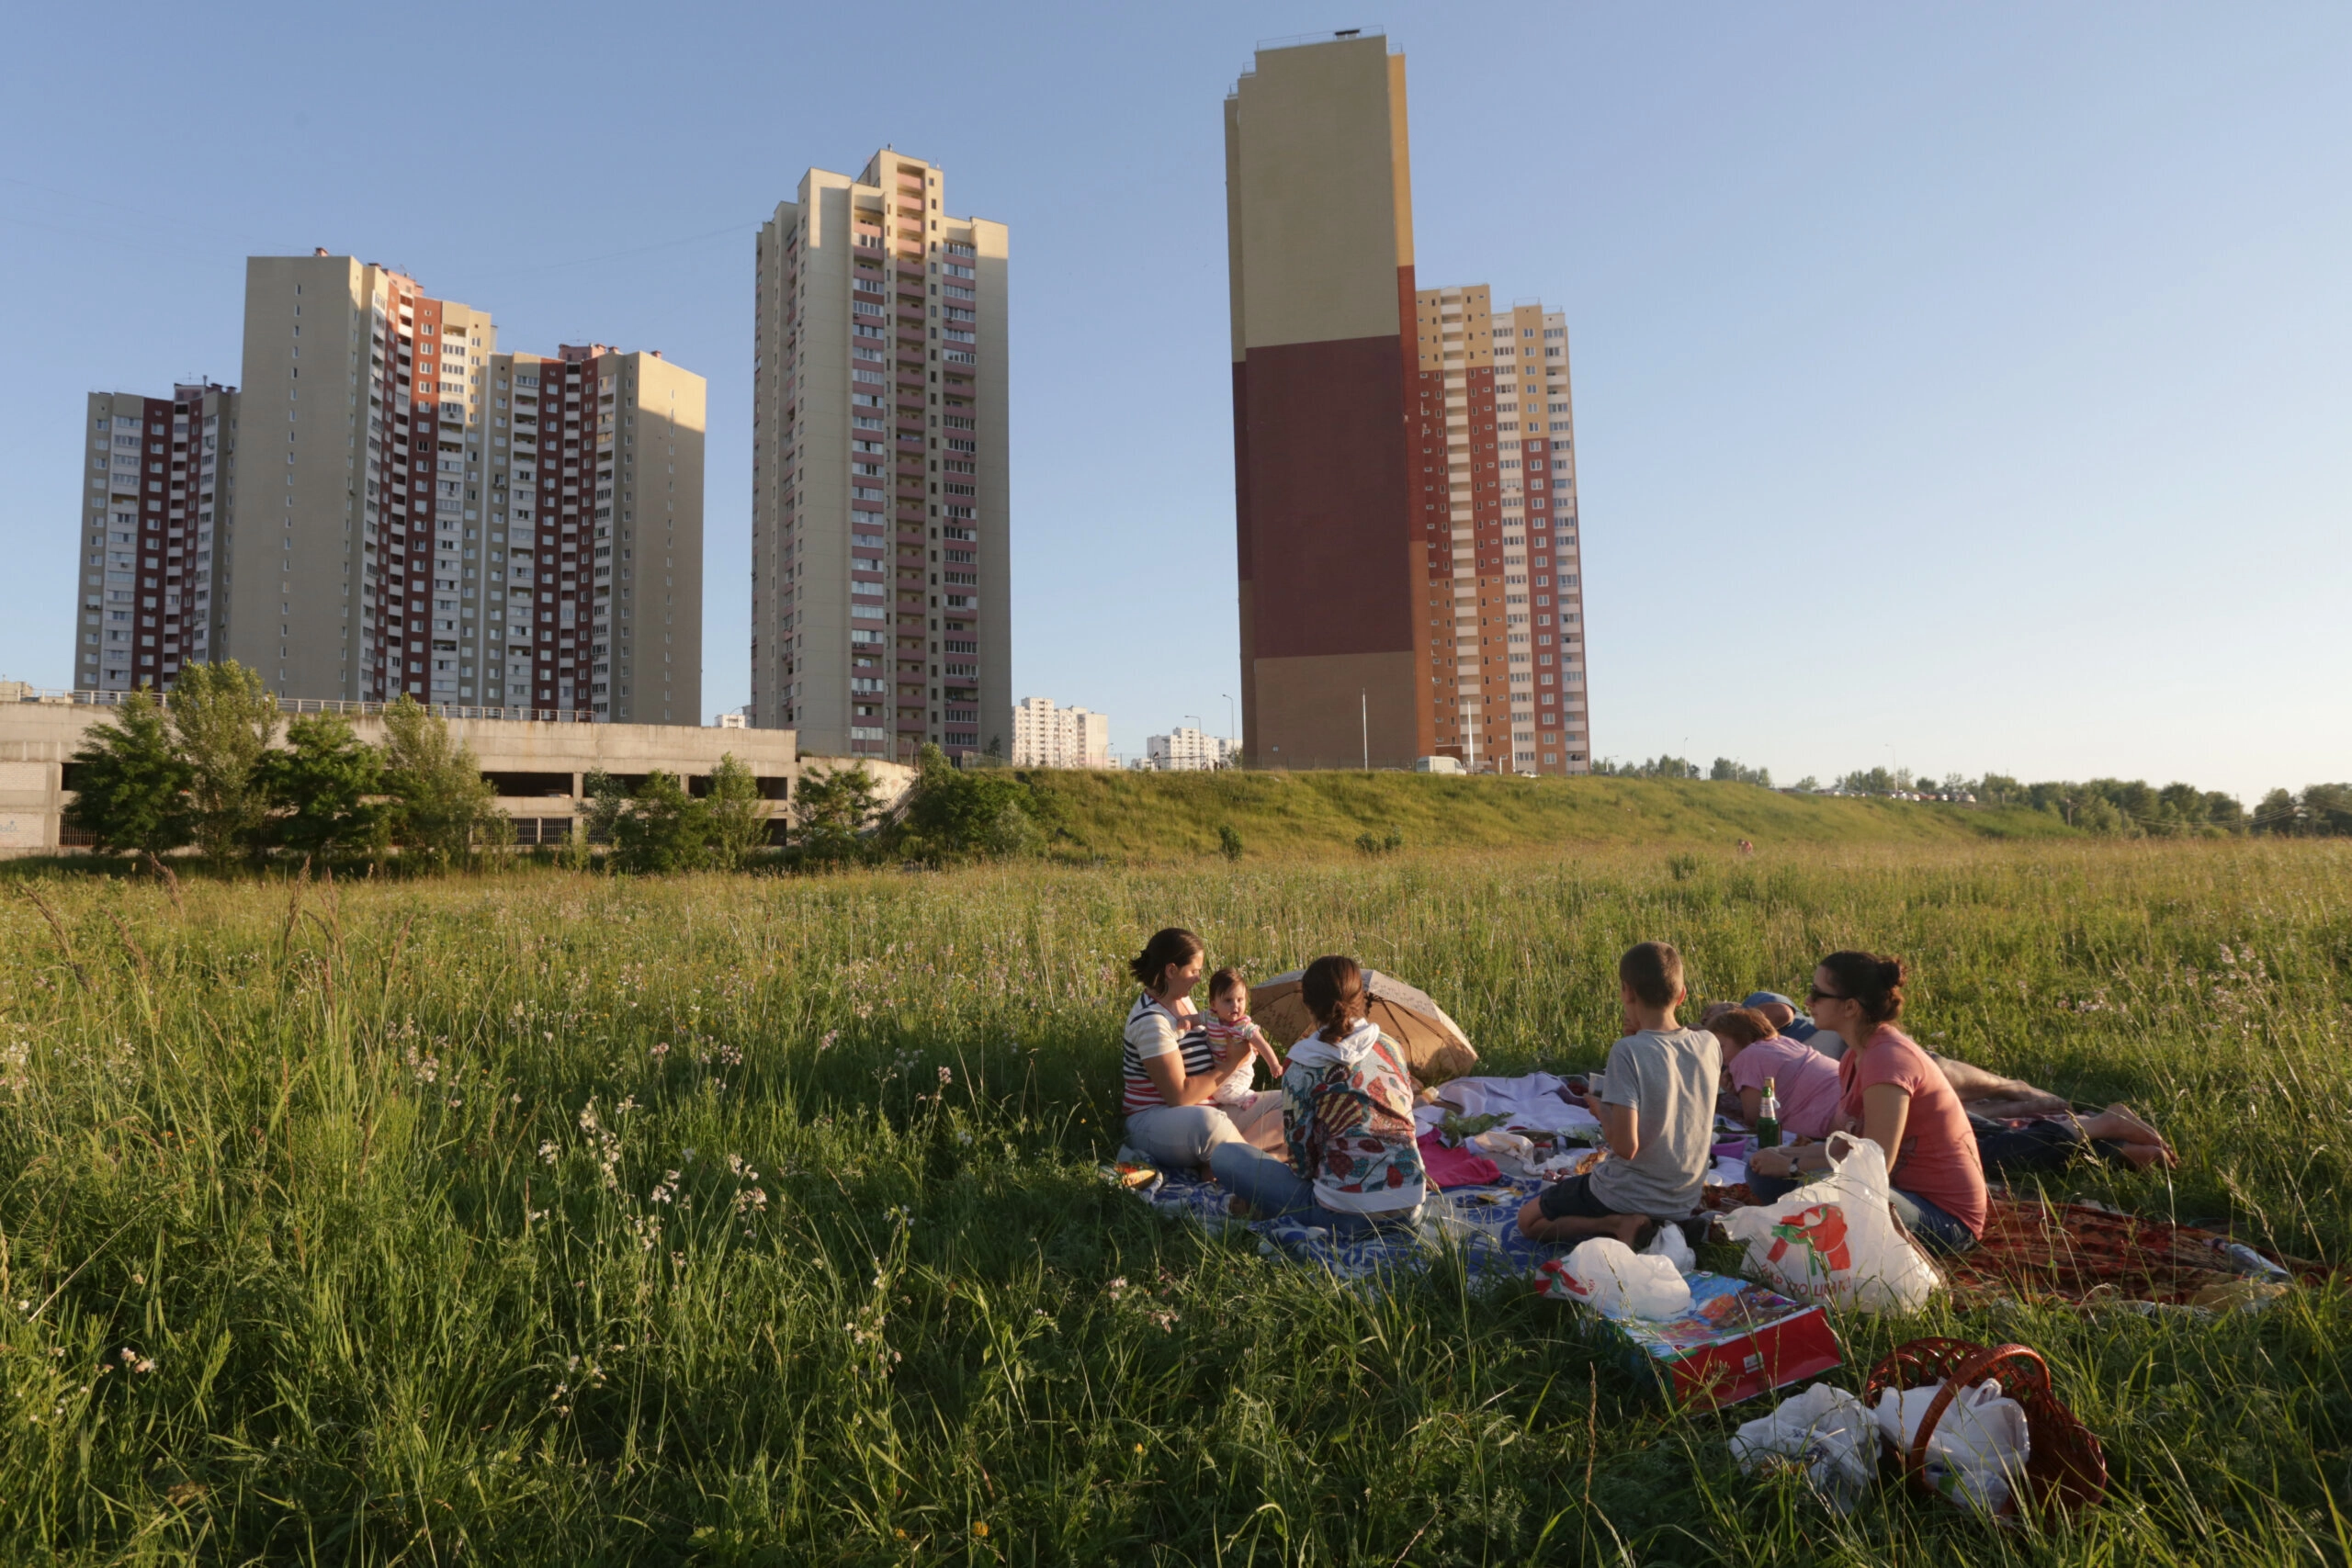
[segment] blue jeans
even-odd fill
[[[1298,1216],[1312,1224],[1329,1226],[1340,1239],[1367,1240],[1382,1228],[1410,1227],[1420,1219],[1420,1206],[1371,1215],[1325,1208],[1317,1202],[1312,1184],[1297,1176],[1286,1160],[1238,1141],[1216,1145],[1210,1152],[1210,1167],[1218,1182],[1249,1203],[1256,1219]]]
[[[1899,1190],[1891,1190],[1890,1205],[1908,1232],[1932,1250],[1954,1256],[1974,1249],[1979,1238],[1961,1221],[1925,1198]],[[1804,1185],[1793,1179],[1765,1176],[1750,1172],[1747,1185],[1760,1202],[1771,1203]]]

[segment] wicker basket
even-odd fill
[[[1928,1338],[1903,1344],[1872,1369],[1864,1388],[1863,1402],[1874,1408],[1881,1393],[1943,1382],[1906,1453],[1889,1441],[1882,1450],[1918,1492],[1934,1495],[1925,1474],[1928,1443],[1957,1390],[1998,1378],[2004,1393],[2023,1406],[2031,1446],[2019,1496],[2011,1496],[2011,1512],[2030,1506],[2046,1514],[2070,1513],[2101,1501],[2106,1492],[2107,1470],[2101,1443],[2052,1393],[2046,1363],[2034,1349],[2012,1342],[1989,1348],[1959,1339]]]

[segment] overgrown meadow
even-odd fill
[[[2072,1190],[2335,1261],[2352,1249],[2346,1111],[2352,1102],[2352,845],[2236,841],[1799,851],[1741,861],[1630,850],[1401,855],[1362,863],[626,880],[546,870],[437,882],[153,884],[17,874],[0,892],[0,1559],[11,1562],[549,1563],[986,1562],[2285,1563],[2346,1560],[2352,1306],[2329,1289],[2214,1321],[2026,1307],[1841,1323],[1849,1386],[1893,1343],[1928,1333],[2026,1341],[2051,1358],[2061,1393],[2109,1444],[2111,1502],[2055,1533],[1995,1530],[1891,1489],[1836,1519],[1787,1482],[1741,1478],[1723,1439],[1754,1411],[1673,1415],[1564,1308],[1516,1291],[1474,1294],[1449,1270],[1373,1301],[1234,1240],[1165,1223],[1093,1174],[1114,1147],[1121,959],[1158,925],[1183,922],[1258,976],[1340,950],[1422,985],[1455,1013],[1495,1070],[1596,1066],[1615,1032],[1614,955],[1643,937],[1681,944],[1700,997],[1801,987],[1819,953],[1860,944],[1912,959],[1914,1032],[1945,1050],[2091,1100],[2131,1099],[2183,1149],[2176,1174],[2081,1173]]]

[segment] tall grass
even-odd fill
[[[1723,1438],[1744,1415],[1671,1415],[1561,1307],[1438,1276],[1372,1302],[1234,1241],[1165,1224],[1091,1175],[1114,1145],[1119,962],[1156,925],[1181,921],[1259,974],[1343,949],[1430,989],[1500,1070],[1596,1064],[1615,1031],[1614,955],[1645,936],[1679,942],[1701,995],[1795,988],[1829,947],[1892,948],[1916,963],[1915,1027],[1960,1055],[2089,1099],[2132,1098],[2184,1148],[2177,1174],[2084,1174],[2078,1190],[2142,1210],[2216,1218],[2310,1258],[2352,1251],[2345,1149],[2352,856],[2334,844],[1825,850],[1782,859],[1400,855],[1375,863],[624,882],[550,873],[437,884],[188,885],[182,910],[150,887],[52,878],[0,891],[0,1527],[8,1562],[2341,1562],[2352,1318],[2340,1292],[2307,1291],[2266,1314],[2200,1321],[2012,1307],[1840,1323],[1853,1367],[1922,1332],[2022,1339],[2049,1354],[2063,1393],[2109,1445],[2114,1501],[2057,1534],[1997,1533],[1889,1492],[1845,1520],[1729,1467]]]

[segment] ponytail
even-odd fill
[[[1336,1043],[1366,1017],[1367,1006],[1361,966],[1352,957],[1327,955],[1315,959],[1301,975],[1300,995],[1311,1016],[1322,1026],[1321,1034],[1325,1041]]]
[[[1166,982],[1167,971],[1172,965],[1187,964],[1205,950],[1198,936],[1182,928],[1165,928],[1155,933],[1128,965],[1135,980],[1156,998]]]
[[[1905,966],[1899,957],[1843,950],[1822,958],[1819,966],[1830,974],[1844,995],[1858,1003],[1865,1020],[1874,1026],[1894,1022],[1900,1018],[1904,1004],[1903,987],[1908,976]]]

